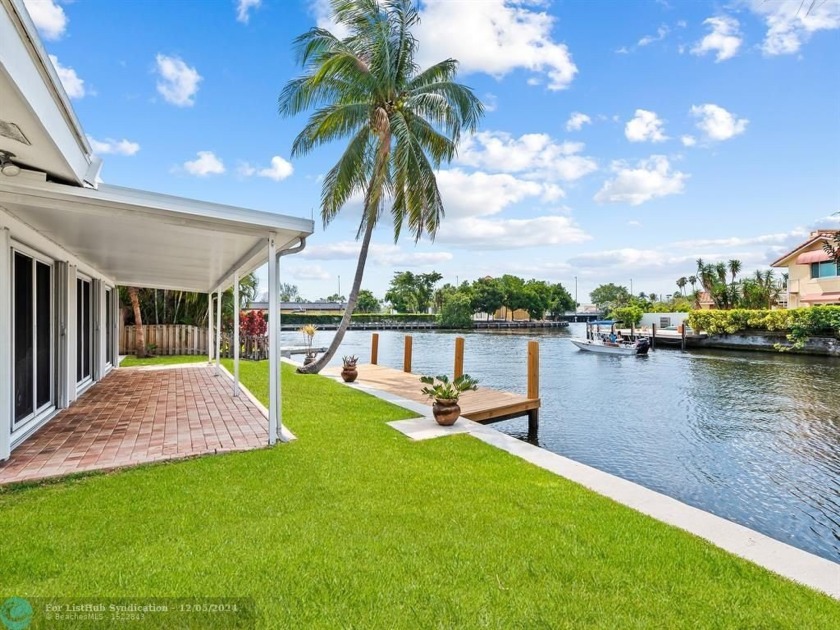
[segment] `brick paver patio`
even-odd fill
[[[213,368],[204,364],[163,368],[122,368],[115,370],[87,390],[67,409],[61,411],[48,423],[12,452],[10,459],[0,465],[0,484],[65,475],[78,472],[135,465],[141,463],[266,446],[268,437],[267,420],[262,410],[244,395],[233,397],[231,392],[232,382],[226,374],[216,376]]]

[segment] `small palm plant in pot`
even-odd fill
[[[308,365],[316,360],[316,354],[312,349],[314,337],[317,331],[317,327],[312,324],[305,324],[298,329],[303,337],[306,350],[306,355],[304,361],[304,365]]]
[[[433,415],[438,424],[445,426],[450,426],[455,423],[460,415],[460,407],[458,403],[461,393],[468,391],[473,391],[477,390],[478,381],[467,374],[464,374],[452,380],[446,375],[430,376],[421,376],[420,381],[427,386],[421,388],[421,393],[433,400]]]
[[[357,369],[358,356],[353,355],[342,357],[343,363],[341,374],[344,381],[350,383],[354,382],[357,378],[358,374]]]

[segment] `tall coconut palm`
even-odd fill
[[[676,282],[676,284],[680,290],[681,294],[684,294],[684,288],[688,283],[688,279],[685,277],[680,277]]]
[[[139,358],[144,358],[146,354],[145,332],[142,319],[137,287],[129,286],[127,290],[130,302],[133,310],[135,330],[135,355]]]
[[[740,260],[734,259],[730,259],[728,262],[728,269],[731,275],[731,281],[734,285],[736,276],[740,272],[742,268],[742,264]]]
[[[691,275],[688,277],[688,281],[692,288],[692,292],[694,292],[697,281],[697,276],[695,275]]]
[[[424,234],[434,238],[445,212],[435,177],[436,167],[453,159],[462,129],[474,131],[483,113],[483,106],[470,89],[454,82],[458,61],[447,59],[420,72],[415,62],[417,43],[411,31],[418,22],[418,13],[411,0],[332,0],[333,20],[350,35],[342,39],[325,29],[315,27],[295,40],[304,75],[287,83],[279,98],[279,114],[288,117],[316,107],[292,146],[292,157],[304,156],[319,146],[340,139],[350,139],[343,154],[325,176],[321,196],[321,218],[326,227],[354,194],[363,196],[363,211],[357,234],[361,244],[355,275],[342,320],[327,353],[302,371],[318,372],[328,363],[340,345],[356,305],[372,234],[388,202],[396,241],[405,225],[417,242]]]

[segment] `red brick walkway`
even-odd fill
[[[261,410],[244,395],[234,398],[231,394],[232,381],[223,373],[216,378],[213,368],[201,365],[163,369],[123,368],[115,370],[85,392],[67,409],[63,410],[31,437],[13,451],[9,460],[0,464],[0,484],[69,474],[77,472],[128,466],[143,463],[225,451],[250,449],[267,445],[267,421]]]

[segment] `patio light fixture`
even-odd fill
[[[0,171],[4,176],[13,177],[18,175],[21,171],[20,167],[13,163],[11,160],[16,155],[7,151],[0,150]]]

